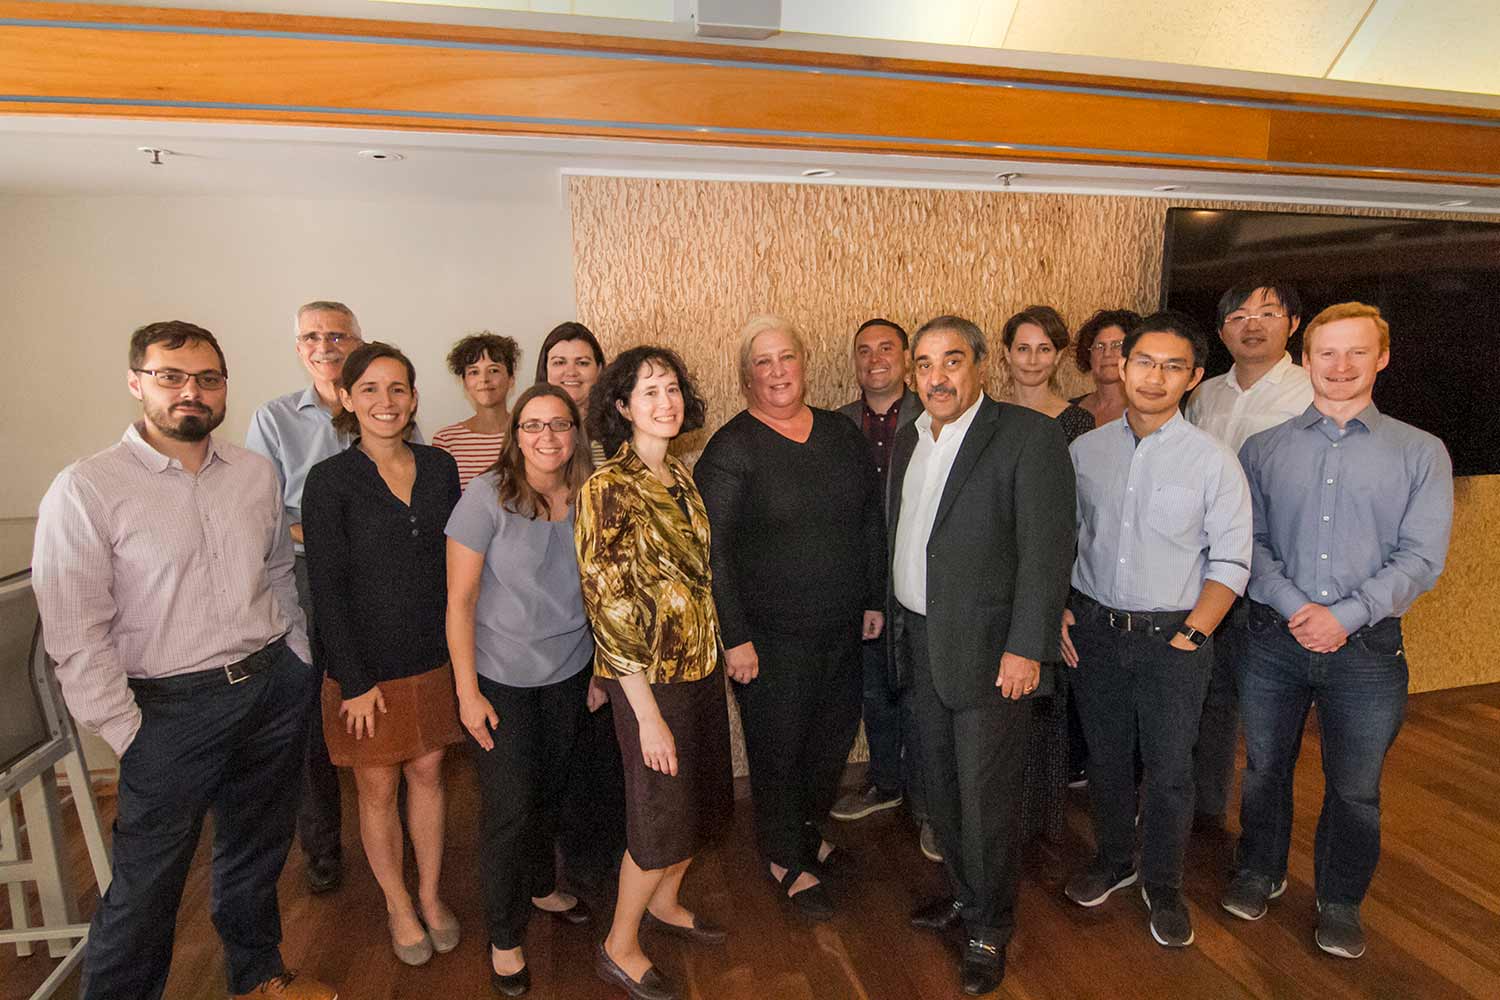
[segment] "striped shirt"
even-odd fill
[[[498,458],[505,444],[505,432],[494,434],[483,434],[472,431],[459,422],[444,427],[435,433],[431,443],[449,453],[457,462],[461,487],[466,488],[473,479],[491,467]]]
[[[278,478],[267,459],[234,445],[210,437],[208,458],[196,476],[149,445],[133,424],[118,444],[61,471],[41,502],[32,567],[47,651],[57,663],[57,676],[71,713],[123,755],[140,726],[141,715],[126,679],[163,677],[221,668],[242,659],[284,634],[293,652],[308,661],[309,653],[293,577],[293,553]]]

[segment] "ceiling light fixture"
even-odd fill
[[[1020,179],[1023,175],[1018,172],[1002,172],[996,174],[995,178],[1001,182],[1004,188],[1009,188],[1014,180]]]
[[[829,168],[812,168],[801,171],[801,176],[808,178],[828,178],[837,176],[837,171]]]
[[[146,154],[151,157],[149,165],[158,166],[164,165],[162,157],[173,155],[172,151],[164,148],[145,146],[137,147],[138,151]]]
[[[1472,204],[1472,199],[1451,199],[1438,202],[1438,207],[1451,208],[1464,207]]]
[[[1151,189],[1158,192],[1175,192],[1184,190],[1184,185],[1168,184],[1155,186]]]
[[[361,158],[378,161],[399,161],[404,159],[404,155],[399,153],[377,149],[365,149],[359,151],[357,155]]]

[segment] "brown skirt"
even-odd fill
[[[341,689],[335,681],[325,677],[321,693],[321,704],[325,738],[332,763],[342,767],[376,767],[397,765],[463,739],[465,734],[459,719],[455,687],[451,665],[445,664],[426,673],[378,683],[387,711],[375,715],[374,736],[357,739],[346,730],[346,720],[339,715],[342,698]]]
[[[626,805],[627,847],[635,863],[644,870],[662,869],[693,857],[722,831],[733,817],[733,782],[725,683],[722,670],[697,681],[651,685],[657,705],[673,736],[678,759],[678,773],[674,776],[650,769],[641,756],[639,723],[618,680],[602,681],[611,701],[624,772]]]

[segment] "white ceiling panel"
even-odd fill
[[[1328,76],[1333,79],[1377,84],[1485,94],[1500,94],[1500,0],[1374,0],[1370,14]]]

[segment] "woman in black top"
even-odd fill
[[[823,920],[833,911],[819,875],[838,858],[817,827],[829,811],[860,720],[863,682],[862,639],[879,637],[884,623],[886,547],[879,476],[860,428],[837,412],[811,409],[803,400],[806,351],[796,330],[778,317],[760,316],[749,321],[741,336],[741,378],[750,405],[713,434],[693,472],[711,520],[713,589],[727,661],[743,720],[758,843],[770,874],[804,914]]]
[[[361,838],[371,866],[384,894],[393,949],[404,963],[418,965],[458,945],[458,922],[438,896],[444,825],[444,795],[440,772],[445,746],[462,740],[445,635],[446,578],[445,525],[461,493],[455,460],[440,449],[406,443],[417,405],[414,368],[398,349],[375,341],[357,348],[345,362],[339,388],[343,411],[334,420],[341,433],[358,436],[350,448],[310,469],[303,494],[303,518],[315,630],[312,637],[318,663],[328,668],[321,703],[331,760],[354,770],[359,802]],[[418,905],[414,905],[404,881],[402,828],[397,812],[396,790],[404,776],[407,787],[407,822],[418,867]]]

